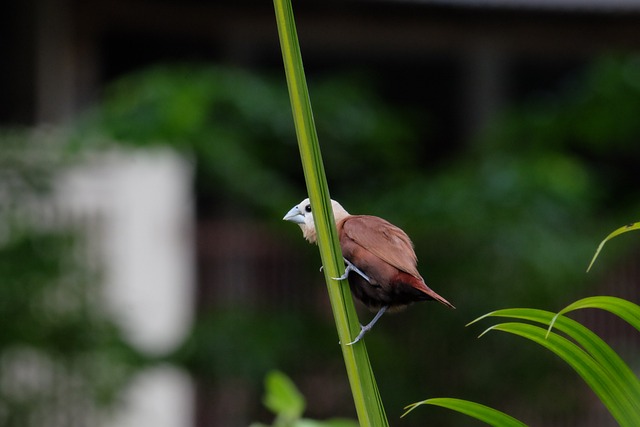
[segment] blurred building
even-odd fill
[[[306,68],[313,74],[354,65],[390,75],[400,72],[404,81],[390,81],[391,89],[408,100],[432,103],[440,109],[447,123],[457,123],[462,137],[477,128],[500,105],[544,86],[596,54],[638,48],[640,4],[634,0],[409,0],[405,1],[353,1],[301,2],[294,5]],[[30,0],[23,2],[11,2],[3,6],[0,51],[4,60],[0,69],[0,86],[4,101],[0,107],[0,123],[36,124],[65,122],[100,98],[104,85],[118,76],[153,63],[180,60],[212,61],[249,67],[279,69],[281,60],[271,3],[246,0],[230,3],[195,0],[181,1],[118,1]],[[418,81],[423,83],[417,93],[404,93],[401,87]]]
[[[361,68],[382,76],[389,101],[427,106],[436,118],[436,133],[442,152],[452,150],[482,128],[498,110],[532,93],[549,90],[598,54],[640,49],[640,1],[630,0],[413,0],[293,2],[306,70],[312,75],[321,75],[347,67]],[[0,126],[24,125],[35,126],[68,124],[101,99],[105,86],[119,76],[152,64],[179,60],[213,62],[274,71],[282,68],[272,3],[247,0],[224,2],[197,0],[26,0],[0,5],[0,95]],[[188,242],[173,243],[175,226],[190,229],[192,200],[185,189],[190,176],[182,163],[171,156],[133,154],[108,160],[99,170],[90,165],[79,181],[69,177],[63,195],[74,209],[92,209],[106,216],[108,230],[102,230],[108,265],[107,293],[114,307],[125,306],[136,316],[124,323],[133,340],[149,352],[164,352],[180,340],[192,314],[186,306],[207,297],[207,289],[175,288],[175,283],[193,280]],[[181,409],[197,401],[187,380],[169,369],[154,380],[140,379],[140,390],[166,390],[166,395],[132,391],[129,397],[140,414],[152,414],[164,405],[140,398],[183,400]],[[210,274],[235,274],[227,252],[216,251],[214,235],[221,240],[230,226],[198,217],[200,231],[196,270],[201,272],[200,281],[211,280]],[[215,425],[216,418],[235,422],[222,403],[210,415],[202,403],[196,412],[199,425]],[[270,259],[273,241],[264,246],[235,249],[272,266],[280,261]],[[149,315],[144,307],[154,295],[156,308],[169,301],[162,316]],[[153,418],[145,420],[135,414],[119,425],[160,425]],[[162,194],[147,189],[145,179],[164,182]],[[130,283],[153,285],[154,291],[133,289]],[[258,241],[268,241],[271,237],[253,229]],[[195,416],[185,409],[183,423]],[[144,258],[130,258],[134,252]],[[141,217],[129,215],[136,210]]]

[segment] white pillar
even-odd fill
[[[119,325],[132,345],[148,355],[162,355],[174,349],[188,336],[194,314],[194,277],[192,171],[189,163],[168,150],[152,151],[110,152],[93,156],[61,177],[57,202],[75,218],[84,219],[91,239],[95,242],[91,252],[96,252],[103,279],[104,308]],[[188,375],[174,367],[162,366],[142,372],[134,380],[124,395],[126,400],[114,417],[106,422],[106,426],[131,426],[182,427],[190,425],[193,419],[193,393]]]

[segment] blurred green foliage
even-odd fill
[[[265,386],[264,405],[277,416],[272,425],[274,427],[357,427],[358,423],[354,420],[342,419],[333,419],[325,421],[319,421],[302,418],[305,409],[306,403],[304,398],[293,382],[286,375],[279,371],[270,371],[265,378]],[[266,425],[255,423],[250,427],[266,427]]]
[[[248,379],[256,387],[261,384],[264,374],[275,366],[285,366],[295,371],[310,369],[308,362],[300,354],[313,353],[314,359],[331,358],[333,354],[332,345],[336,340],[324,323],[310,316],[301,323],[299,312],[292,313],[284,311],[276,312],[261,310],[252,310],[240,307],[234,307],[227,310],[213,310],[202,313],[190,337],[172,357],[173,361],[186,367],[200,379],[211,380],[232,376]],[[294,337],[306,337],[311,339],[299,340]]]
[[[4,146],[0,153],[0,314],[0,425],[8,427],[19,426],[48,425],[51,418],[72,423],[79,413],[91,414],[106,404],[113,404],[119,391],[136,368],[139,358],[122,340],[118,329],[106,316],[99,302],[95,273],[88,270],[86,248],[81,230],[70,228],[66,221],[55,221],[65,214],[57,212],[49,198],[54,176],[67,161],[62,150],[63,145],[58,137],[39,132],[5,131],[0,136]]]
[[[553,310],[578,297],[591,294],[602,275],[583,275],[594,245],[611,224],[627,223],[638,209],[637,165],[640,130],[640,64],[636,58],[603,58],[590,67],[563,92],[516,106],[494,121],[488,130],[446,162],[430,163],[429,151],[434,148],[416,113],[390,107],[375,95],[374,84],[343,77],[310,81],[310,93],[331,192],[350,212],[377,214],[404,228],[415,242],[422,272],[429,284],[459,308],[454,313],[421,304],[398,316],[389,316],[366,341],[390,420],[397,419],[404,405],[425,395],[452,395],[516,408],[513,415],[532,407],[550,417],[561,417],[580,408],[580,393],[548,396],[549,388],[573,378],[570,372],[550,359],[490,337],[479,346],[464,324],[478,315],[497,308],[523,305]],[[246,215],[276,225],[287,209],[305,195],[284,79],[253,74],[244,70],[194,65],[155,68],[128,76],[112,85],[101,107],[80,126],[73,142],[76,149],[117,143],[134,146],[170,145],[194,160],[201,216]],[[246,374],[255,384],[267,368],[294,363],[300,375],[333,363],[331,322],[322,333],[314,330],[318,315],[302,307],[287,313],[248,312],[239,307],[230,307],[228,312],[205,313],[176,359],[205,381]],[[300,239],[295,241],[311,266],[318,255]],[[277,231],[292,237],[297,232],[282,224]],[[447,425],[447,418],[432,418],[432,424]]]
[[[108,91],[104,102],[94,116],[86,121],[76,137],[76,146],[85,147],[89,141],[101,145],[115,142],[141,147],[157,145],[171,146],[193,159],[197,166],[196,184],[202,202],[209,195],[215,195],[217,205],[231,205],[248,208],[261,213],[276,214],[303,194],[304,184],[297,155],[297,146],[286,88],[283,79],[257,75],[244,70],[217,67],[185,66],[160,67],[131,75],[116,82]],[[374,97],[370,89],[345,76],[316,83],[311,89],[318,130],[322,140],[329,149],[324,150],[327,173],[335,184],[361,191],[375,189],[374,175],[365,181],[348,183],[352,177],[368,173],[371,164],[376,163],[380,169],[400,170],[413,164],[411,145],[416,148],[417,142],[399,114]]]

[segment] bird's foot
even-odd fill
[[[361,329],[360,332],[353,341],[345,345],[352,345],[356,343],[361,340],[366,333],[371,330],[374,325],[379,319],[387,310],[389,306],[384,306],[380,308],[380,309],[374,317],[368,324],[364,326],[360,325]]]
[[[362,277],[369,283],[371,283],[371,281],[369,277],[357,267],[344,257],[344,261],[347,266],[343,275],[332,279],[337,280],[344,280],[348,278],[349,273],[353,271],[354,272],[358,274]]]
[[[350,346],[356,343],[361,340],[366,333],[371,329],[371,326],[369,325],[364,326],[360,325],[361,329],[360,332],[352,342],[345,344],[349,346]]]

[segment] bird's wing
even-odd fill
[[[417,267],[417,259],[411,240],[404,231],[385,220],[379,217],[362,215],[353,215],[344,220],[342,224],[342,231],[348,237],[355,242],[384,261],[398,269],[416,277],[420,277]]]

